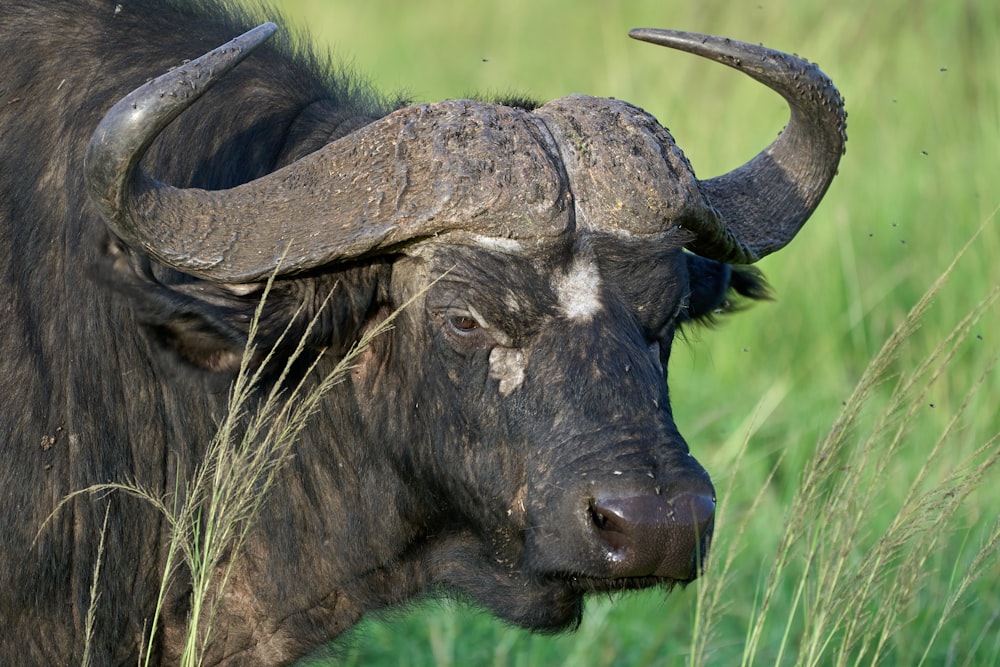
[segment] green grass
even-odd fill
[[[286,12],[385,90],[403,90],[420,102],[481,92],[519,92],[545,100],[577,91],[626,99],[652,111],[673,133],[703,179],[739,165],[773,138],[787,117],[778,97],[726,68],[625,38],[631,26],[670,27],[720,34],[800,53],[823,66],[847,99],[849,143],[839,176],[815,216],[789,248],[761,262],[779,297],[677,345],[670,368],[674,413],[697,458],[712,472],[723,503],[712,564],[700,583],[668,596],[655,592],[591,601],[583,625],[573,636],[541,637],[511,629],[459,603],[433,603],[362,626],[343,662],[349,665],[488,665],[863,664],[991,665],[1000,663],[1000,561],[995,554],[1000,473],[975,470],[998,450],[1000,377],[993,369],[1000,346],[1000,307],[987,300],[1000,282],[1000,5],[993,1],[888,0],[884,2],[787,0],[766,3],[561,0],[491,3],[285,0]],[[917,321],[906,316],[977,231],[981,231]],[[908,333],[883,356],[878,352],[901,324]],[[874,358],[881,367],[876,377],[863,375]],[[815,452],[836,445],[822,462]]]

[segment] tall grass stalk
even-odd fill
[[[982,482],[984,475],[1000,460],[1000,434],[993,435],[965,460],[951,465],[945,458],[973,397],[979,393],[994,364],[988,367],[968,391],[924,458],[888,526],[868,547],[871,516],[881,507],[883,491],[900,481],[890,477],[893,463],[906,454],[907,437],[921,410],[928,408],[928,392],[945,372],[979,320],[999,301],[1000,287],[996,287],[952,330],[916,368],[899,376],[889,397],[876,413],[869,417],[877,388],[892,380],[893,364],[904,342],[912,335],[961,257],[961,253],[919,300],[872,359],[839,416],[805,467],[769,572],[750,615],[741,665],[759,664],[767,628],[777,622],[782,628],[777,646],[769,645],[775,664],[816,665],[874,665],[884,658],[890,642],[906,621],[907,607],[926,576],[929,560],[965,497]],[[766,483],[737,529],[732,548],[721,561],[718,553],[698,591],[689,665],[711,664],[709,649],[713,630],[725,611],[722,605],[733,562]],[[1000,541],[1000,523],[982,544],[972,563],[956,585],[924,650],[924,660],[962,595],[996,554]],[[772,610],[774,599],[787,591],[789,578],[794,582],[789,601]],[[934,470],[950,470],[940,480],[932,481]],[[857,435],[868,421],[872,424],[866,435]],[[720,507],[720,524],[725,520],[727,507]]]
[[[694,605],[694,619],[691,636],[690,654],[688,660],[690,665],[709,664],[711,653],[710,649],[716,634],[715,620],[726,612],[725,601],[726,582],[730,579],[734,564],[741,551],[737,546],[745,543],[750,524],[750,519],[754,516],[768,492],[775,474],[784,459],[780,456],[744,513],[732,539],[733,547],[728,550],[720,563],[712,563],[720,557],[716,555],[707,564],[711,574],[706,577],[707,572],[701,572],[701,578],[696,582],[697,592]],[[723,499],[718,508],[716,525],[718,530],[724,526],[728,529],[726,522],[730,513],[729,500],[734,497],[733,488],[736,478],[731,476],[729,487],[723,493]],[[749,429],[743,440],[743,444],[734,461],[734,468],[738,470],[744,458],[751,438]]]
[[[927,662],[930,651],[938,637],[944,625],[954,612],[956,605],[966,592],[971,584],[982,576],[988,563],[1000,553],[1000,516],[998,516],[989,535],[977,552],[973,561],[952,592],[942,609],[938,621],[929,638],[924,651],[917,666],[919,667]],[[999,608],[991,619],[995,625],[1000,613]],[[979,638],[979,642],[991,628],[988,626],[983,628],[983,633]],[[994,630],[994,634],[1000,635]]]
[[[95,566],[90,591],[90,601],[85,622],[85,641],[84,652],[81,662],[81,667],[91,667],[91,648],[97,608],[100,597],[99,588],[101,565],[103,559],[108,520],[110,513],[110,503],[106,508],[100,536]]]
[[[180,667],[198,667],[211,644],[213,624],[229,578],[266,497],[293,454],[293,445],[329,390],[343,379],[374,338],[388,331],[399,313],[424,293],[420,293],[364,334],[316,386],[306,386],[326,351],[319,351],[296,386],[285,388],[291,372],[306,352],[306,342],[337,288],[327,296],[289,354],[281,372],[260,401],[264,374],[290,333],[302,310],[297,311],[261,362],[257,346],[260,320],[274,281],[273,275],[266,285],[254,315],[236,379],[230,391],[226,416],[190,480],[176,480],[173,492],[161,496],[138,482],[97,484],[68,495],[54,508],[49,520],[68,502],[79,495],[117,491],[150,503],[167,521],[169,540],[159,592],[141,665],[149,665],[168,590],[177,585],[191,586],[190,604]],[[83,667],[89,666],[91,620],[99,598],[98,581],[107,515],[92,585]],[[176,578],[185,570],[190,581],[178,582]]]
[[[329,300],[329,296],[296,345],[278,379],[274,382],[261,405],[255,405],[251,415],[247,411],[260,387],[262,374],[292,327],[293,319],[262,363],[255,364],[257,328],[267,294],[266,290],[255,316],[239,372],[231,392],[228,413],[191,483],[180,508],[168,516],[171,532],[167,569],[164,574],[159,600],[161,605],[174,573],[171,568],[176,552],[180,551],[191,577],[192,594],[182,667],[199,666],[211,640],[217,605],[228,582],[234,564],[264,499],[276,480],[278,474],[292,456],[292,446],[327,392],[342,379],[373,338],[387,331],[396,314],[391,315],[365,334],[318,384],[306,391],[305,385],[321,355],[314,359],[298,385],[286,392],[283,388],[293,366],[305,352],[305,341]]]

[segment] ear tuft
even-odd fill
[[[715,324],[717,316],[739,311],[746,307],[751,300],[771,300],[770,289],[762,273],[753,266],[736,266],[712,260],[690,253],[684,253],[688,262],[689,278],[691,292],[686,321],[710,325]]]
[[[731,266],[729,289],[741,297],[754,300],[773,300],[770,288],[763,273],[757,268],[749,266]]]

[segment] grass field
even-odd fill
[[[843,92],[849,109],[847,155],[823,205],[788,249],[761,262],[777,297],[677,345],[670,370],[675,416],[693,451],[713,475],[722,504],[712,562],[702,580],[685,590],[592,600],[578,633],[546,638],[515,630],[459,603],[429,603],[362,626],[340,662],[349,665],[760,665],[783,664],[1000,665],[1000,561],[996,549],[1000,470],[983,466],[1000,448],[1000,375],[994,370],[1000,343],[1000,265],[1000,6],[995,0],[888,0],[881,2],[796,0],[668,2],[657,0],[509,0],[502,2],[284,0],[287,17],[380,87],[423,101],[481,93],[516,92],[547,100],[577,91],[626,99],[652,112],[669,127],[703,179],[743,163],[774,137],[786,120],[785,106],[775,95],[726,68],[625,38],[632,26],[667,27],[719,34],[802,54],[821,65]],[[920,318],[884,358],[878,351],[965,245],[974,239]],[[883,361],[879,375],[861,378],[874,358]]]

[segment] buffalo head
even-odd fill
[[[680,324],[717,306],[730,286],[754,294],[752,271],[728,266],[752,263],[787,244],[816,207],[835,174],[845,141],[843,102],[829,80],[811,64],[765,48],[701,35],[661,30],[635,30],[632,37],[704,56],[743,71],[782,95],[792,108],[790,122],[773,143],[748,163],[718,178],[699,180],[669,134],[651,115],[623,101],[581,96],[565,97],[531,110],[463,99],[401,108],[264,177],[228,190],[177,189],[145,175],[139,162],[160,131],[275,29],[270,23],[137,89],[111,109],[93,135],[85,165],[89,191],[108,226],[123,242],[166,266],[212,284],[239,286],[277,273],[287,280],[310,280],[345,266],[371,266],[372,297],[354,317],[359,327],[411,300],[391,334],[375,341],[347,383],[333,396],[358,453],[351,465],[363,467],[378,457],[406,499],[390,507],[406,521],[381,516],[370,536],[376,565],[419,561],[420,589],[443,586],[464,592],[511,621],[543,630],[563,627],[579,618],[583,593],[687,581],[695,577],[712,529],[715,495],[708,474],[692,457],[672,418],[665,375],[672,338]]]

